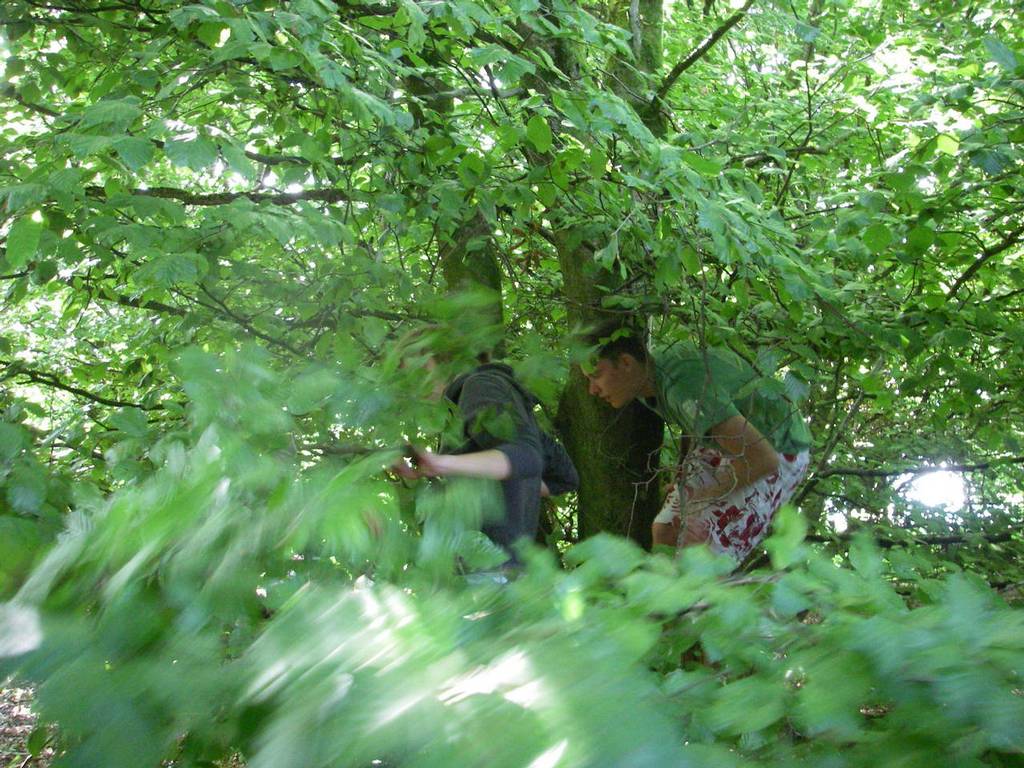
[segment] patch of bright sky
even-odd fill
[[[946,470],[938,470],[920,475],[911,480],[911,475],[902,475],[896,479],[895,485],[900,486],[907,482],[906,489],[903,493],[908,500],[915,501],[930,507],[943,508],[949,512],[959,512],[966,504],[966,493],[962,477],[959,473]]]
[[[899,475],[893,482],[893,487],[898,489],[907,500],[918,503],[931,508],[944,510],[949,521],[953,522],[966,503],[966,491],[961,473],[939,469],[935,471],[914,476],[910,474]],[[826,505],[826,519],[837,533],[846,532],[849,518],[860,518],[865,517],[856,510],[850,512],[836,509],[830,505]],[[890,506],[889,510],[890,516],[894,509]]]

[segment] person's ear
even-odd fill
[[[627,371],[632,371],[638,361],[631,354],[623,352],[619,354],[617,367],[621,368]]]

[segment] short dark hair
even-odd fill
[[[647,349],[642,341],[634,336],[624,336],[612,340],[600,347],[598,353],[598,359],[604,359],[614,361],[622,354],[629,354],[639,362],[646,362],[648,355]]]
[[[646,362],[648,358],[647,348],[640,335],[632,328],[620,326],[606,326],[592,334],[593,343],[598,346],[597,359],[604,359],[614,361],[622,354],[629,354],[640,362]]]

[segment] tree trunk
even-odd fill
[[[578,532],[581,538],[604,530],[626,536],[646,547],[651,545],[650,528],[658,509],[661,494],[657,474],[664,429],[663,421],[648,409],[636,403],[620,410],[613,409],[588,393],[588,381],[578,366],[573,366],[569,380],[560,400],[557,422],[566,446],[576,465],[581,479],[578,495]],[[606,326],[610,316],[600,309],[600,284],[609,274],[599,270],[589,249],[573,242],[574,238],[559,237],[559,256],[570,327],[592,327],[599,322]]]
[[[556,425],[580,475],[578,498],[578,534],[583,537],[606,531],[628,536],[647,548],[650,544],[650,525],[660,502],[660,490],[656,471],[664,429],[661,419],[642,406],[635,405],[616,411],[588,393],[588,382],[578,366],[573,366],[568,383],[560,399]],[[599,269],[593,258],[594,248],[584,242],[570,224],[560,225],[559,211],[554,208],[549,211],[563,282],[563,291],[567,309],[568,328],[572,331],[608,323],[610,315],[601,309],[602,286],[613,287],[617,277]],[[544,49],[558,68],[570,78],[577,75],[579,68],[575,53],[562,37],[545,38],[524,34]],[[653,65],[660,56],[660,7],[652,0],[643,0],[644,13],[648,14],[640,26],[653,35],[646,40],[657,44],[657,57],[653,57],[644,45],[641,58]],[[550,163],[550,158],[531,153],[530,163]],[[547,92],[547,84],[537,77],[532,84],[541,93]],[[559,16],[552,10],[547,17],[555,19]]]
[[[567,450],[573,458],[581,479],[578,495],[578,534],[582,538],[604,531],[626,536],[649,548],[651,541],[651,524],[659,506],[661,490],[657,472],[664,423],[652,411],[635,403],[621,410],[612,409],[587,393],[587,380],[578,367],[574,366],[559,405],[557,422]]]
[[[447,226],[443,221],[439,223],[438,252],[439,262],[448,292],[453,294],[482,289],[493,295],[480,317],[481,324],[492,325],[503,329],[502,278],[494,248],[491,227],[479,209],[474,209],[467,218]],[[447,116],[454,107],[454,99],[444,93],[446,89],[443,81],[429,75],[425,77],[413,75],[406,78],[406,86],[416,98],[411,104],[410,111],[418,125],[432,125],[440,130],[445,123],[437,118]],[[499,341],[493,352],[500,355],[505,344]]]
[[[564,439],[581,475],[578,524],[581,538],[604,530],[629,537],[648,548],[651,543],[651,524],[661,502],[661,483],[657,474],[664,431],[663,421],[648,409],[636,403],[617,411],[589,394],[587,379],[575,365],[560,402],[558,419]],[[633,65],[611,62],[610,69],[619,76],[611,88],[635,108],[654,135],[663,135],[665,128],[659,111],[649,109],[652,82],[647,77],[657,75],[662,59],[661,0],[632,0],[627,10],[626,27],[632,32]],[[611,316],[600,311],[601,294],[597,287],[616,278],[597,269],[589,249],[567,246],[558,248],[571,327],[607,325]],[[642,331],[646,321],[636,330]]]
[[[460,292],[484,289],[493,294],[493,300],[488,302],[480,318],[481,323],[503,327],[503,309],[501,297],[501,274],[491,238],[491,228],[481,212],[476,210],[470,219],[460,224],[452,234],[442,241],[439,251],[442,272],[449,292]]]

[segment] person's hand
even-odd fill
[[[411,480],[419,479],[422,475],[417,468],[409,463],[409,459],[403,456],[390,466],[390,471],[402,479]]]
[[[680,542],[680,546],[689,546],[708,542],[710,537],[710,525],[708,521],[699,515],[693,514],[688,514],[683,525],[682,538]]]
[[[391,471],[403,479],[415,480],[425,477],[434,477],[442,474],[440,455],[435,454],[428,449],[420,449],[410,446],[407,450],[407,455],[402,457],[391,466]]]
[[[434,477],[444,474],[442,464],[444,455],[434,453],[428,449],[420,449],[412,448],[412,463],[418,473],[418,477]]]

